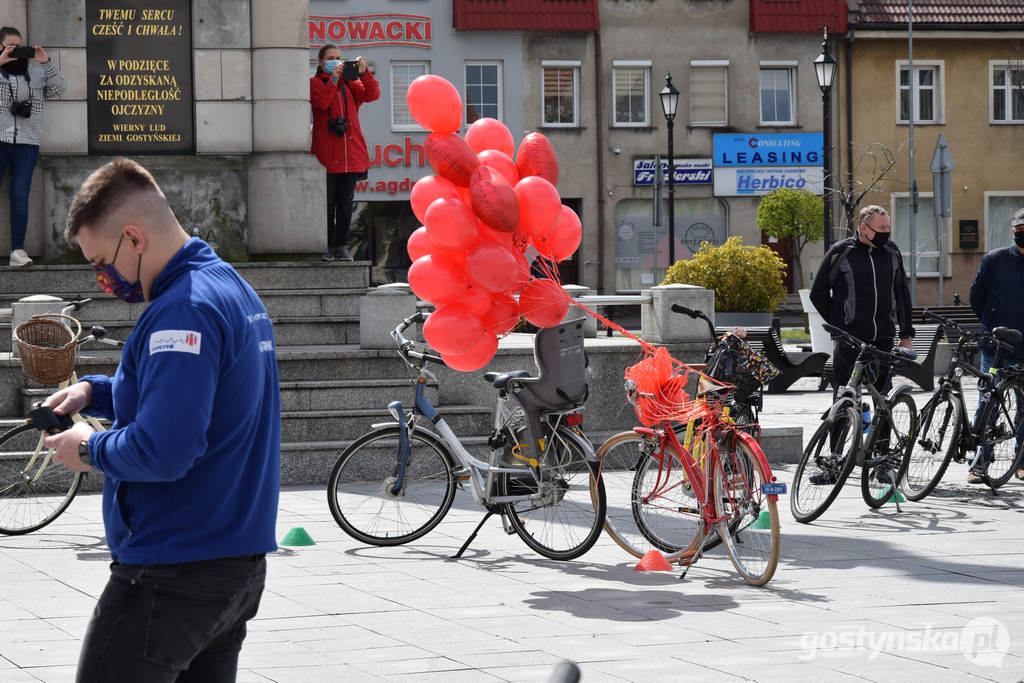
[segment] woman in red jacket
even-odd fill
[[[323,260],[353,260],[347,245],[356,181],[366,179],[369,166],[369,155],[358,117],[359,105],[379,99],[380,93],[379,84],[367,67],[364,57],[358,57],[358,74],[352,74],[353,80],[345,80],[340,48],[325,44],[319,51],[317,73],[310,79],[310,99],[313,116],[312,145],[311,153],[315,154],[327,171],[327,214],[328,250],[323,256]]]

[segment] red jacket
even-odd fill
[[[312,143],[311,153],[315,154],[328,173],[363,172],[369,168],[369,155],[358,118],[358,109],[361,104],[377,100],[380,96],[380,86],[368,69],[357,81],[341,82],[336,86],[330,80],[330,73],[315,74],[310,81],[310,99],[313,116]],[[345,135],[339,138],[328,131],[327,124],[328,118],[347,117],[348,124]]]

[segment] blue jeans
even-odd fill
[[[989,369],[993,366],[995,353],[981,349],[979,368],[983,373],[988,373]],[[1011,360],[1002,360],[1001,367],[1013,367],[1022,365],[1022,361]],[[985,462],[992,462],[993,458],[990,448],[983,448]],[[1020,448],[1021,442],[1024,438],[1024,434],[1018,432],[1018,437],[1016,441],[1016,448]],[[979,403],[975,418],[980,410],[983,398],[979,390]],[[977,461],[977,451],[975,456],[971,462],[972,467]],[[1017,407],[1018,411],[1023,408],[1019,404]],[[997,384],[1001,377],[996,378]]]
[[[29,197],[32,178],[39,154],[39,145],[0,143],[0,182],[9,165],[11,169],[10,193],[11,251],[23,249],[29,214]]]
[[[232,682],[236,677],[238,657],[246,632],[246,622],[256,614],[265,583],[266,563],[263,555],[242,556],[169,565],[142,566],[112,563],[110,580],[101,595],[86,632],[78,664],[77,683],[124,681],[147,683],[178,681]]]

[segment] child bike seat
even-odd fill
[[[585,403],[588,390],[586,378],[586,360],[584,348],[583,317],[537,331],[534,342],[535,362],[539,371],[539,377],[512,377],[507,385],[516,393],[516,397],[528,412],[538,412],[571,410]]]

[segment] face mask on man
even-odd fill
[[[141,253],[139,257],[139,273],[134,283],[128,281],[122,277],[113,264],[116,260],[119,249],[123,241],[124,234],[122,232],[114,257],[110,263],[92,266],[97,273],[97,280],[104,291],[129,303],[138,303],[144,301],[144,296],[141,283]]]
[[[1013,232],[1014,241],[1015,245],[1021,248],[1024,248],[1024,230],[1022,230]]]
[[[875,232],[870,239],[871,244],[876,248],[881,248],[889,241],[890,237],[890,233],[886,232]]]

